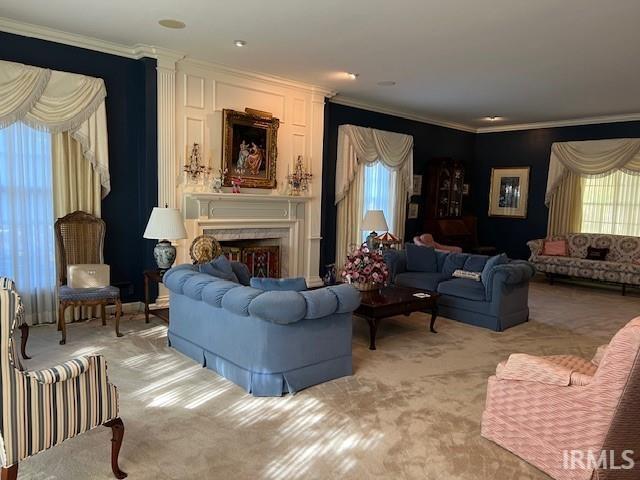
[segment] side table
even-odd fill
[[[144,311],[145,313],[145,323],[149,323],[149,315],[152,314],[160,318],[169,324],[169,308],[164,308],[150,309],[149,286],[151,281],[157,283],[158,285],[162,283],[163,276],[166,270],[160,269],[144,270],[144,285],[145,307]]]

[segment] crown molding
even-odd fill
[[[477,129],[477,133],[491,133],[524,130],[574,126],[597,124],[613,123],[633,121],[640,121],[640,113],[633,113],[629,114],[596,116],[553,121],[505,125],[490,127],[481,127]]]
[[[476,133],[477,129],[468,125],[436,119],[418,114],[396,109],[375,103],[358,100],[351,97],[338,95],[330,99],[332,103],[353,107],[403,118],[411,120],[434,125],[463,131],[472,133]]]
[[[313,93],[319,94],[325,97],[331,98],[335,96],[337,92],[328,88],[321,86],[304,82],[293,80],[275,75],[248,70],[240,69],[212,62],[197,59],[190,57],[185,57],[180,62],[181,64],[214,71],[219,73],[228,74],[251,80],[258,80],[275,85],[304,90]]]
[[[175,62],[185,57],[184,53],[160,47],[142,44],[130,46],[82,35],[70,33],[37,25],[18,21],[0,16],[0,30],[14,34],[31,37],[100,52],[135,59],[146,57],[156,58],[159,62]]]

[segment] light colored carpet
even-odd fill
[[[535,281],[531,286],[531,321],[501,334],[443,319],[437,322],[438,334],[430,334],[425,327],[428,317],[422,314],[390,319],[380,326],[377,351],[368,351],[368,331],[361,319],[354,318],[354,375],[281,398],[256,398],[166,346],[166,327],[158,318],[146,325],[141,314],[124,320],[121,329],[127,336],[115,339],[111,323],[103,328],[97,320],[69,326],[67,346],[58,346],[58,334],[53,326],[33,328],[28,349],[35,358],[27,363],[28,369],[49,366],[76,355],[99,352],[108,359],[110,380],[120,388],[122,418],[127,426],[120,463],[131,479],[461,479],[548,479],[544,474],[480,436],[480,420],[484,405],[486,379],[494,372],[496,364],[513,352],[540,354],[572,353],[588,357],[626,322],[640,313],[640,298],[636,295],[623,297],[616,291],[559,284],[554,287]],[[110,431],[101,427],[21,463],[19,478],[36,480],[112,479],[109,465]]]

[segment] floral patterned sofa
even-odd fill
[[[640,237],[624,236],[607,234],[573,233],[565,236],[556,236],[549,239],[552,240],[567,239],[568,256],[551,256],[542,254],[544,239],[531,240],[527,244],[531,251],[530,261],[538,271],[545,272],[551,281],[554,274],[597,280],[620,284],[624,295],[626,286],[640,286]],[[592,260],[586,259],[588,247],[608,248],[609,252],[604,260]]]

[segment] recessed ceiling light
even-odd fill
[[[502,119],[502,117],[496,116],[489,116],[485,118],[487,119],[486,120],[494,122]]]
[[[233,42],[236,47],[243,47],[247,45],[247,42],[243,40],[234,40],[234,42]]]
[[[166,28],[175,29],[184,29],[187,25],[183,22],[178,20],[172,19],[163,19],[158,22],[161,26],[162,26]]]
[[[359,76],[359,74],[358,73],[354,73],[348,72],[347,75],[348,78],[352,80],[356,80]]]
[[[383,81],[377,82],[377,85],[380,86],[392,86],[396,85],[396,83],[395,81],[387,80],[388,81]]]

